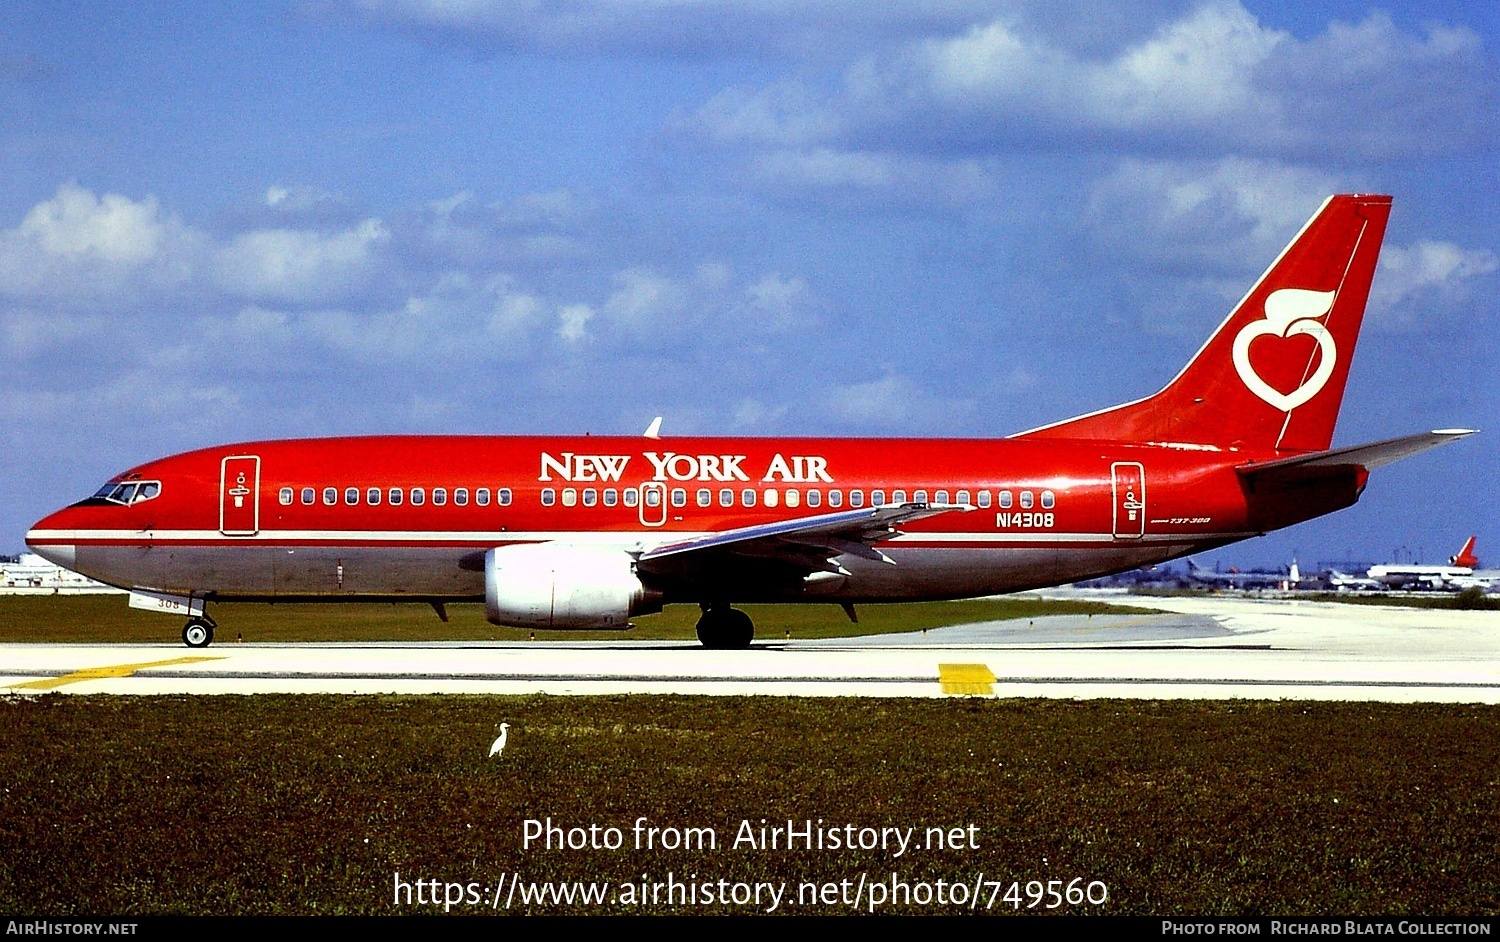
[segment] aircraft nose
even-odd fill
[[[64,512],[59,512],[50,515],[37,522],[26,534],[26,544],[30,550],[50,562],[71,570],[76,569],[76,545],[68,541],[71,537],[64,532],[67,528],[65,523],[59,519]]]
[[[28,540],[28,546],[33,552],[54,564],[70,570],[76,570],[76,550],[74,544],[37,544]]]

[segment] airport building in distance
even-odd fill
[[[113,593],[124,594],[124,590],[101,583],[50,562],[38,555],[31,553],[22,553],[16,556],[0,556],[0,594],[35,595]]]

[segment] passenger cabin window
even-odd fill
[[[967,505],[971,503],[971,496],[969,491],[965,490],[959,490],[955,497],[956,504]]]
[[[603,493],[603,502],[605,506],[610,507],[616,506],[618,502],[618,491],[614,488],[606,488]]]
[[[767,508],[773,508],[777,506],[779,502],[778,497],[778,491],[774,489],[769,489],[765,491],[763,498],[764,504]]]
[[[294,493],[292,487],[282,487],[279,493],[279,503],[284,506],[293,504]]]
[[[871,492],[871,507],[880,507],[885,505],[885,491],[878,489]]]
[[[928,495],[925,489],[916,490],[913,495],[913,501],[917,503],[926,504]]]
[[[841,507],[843,502],[842,497],[842,491],[836,489],[830,491],[828,495],[828,505],[835,508]]]
[[[681,488],[673,488],[671,494],[672,507],[685,507],[687,502],[686,490]]]
[[[987,508],[991,506],[991,493],[987,490],[978,491],[977,500],[977,505],[981,508]]]
[[[940,490],[935,492],[934,497],[934,502],[940,504],[947,504],[949,495],[946,490]]]
[[[734,492],[731,488],[720,489],[719,496],[719,502],[721,507],[732,507],[734,503]]]
[[[1052,509],[1055,505],[1055,495],[1053,491],[1049,490],[1043,490],[1040,495],[1041,507],[1044,509]]]
[[[512,491],[508,488],[500,488],[497,493],[497,500],[500,506],[509,506],[512,501]]]
[[[543,506],[551,507],[556,503],[556,494],[554,488],[544,488],[541,493],[541,502]]]
[[[415,506],[424,504],[426,495],[423,488],[417,487],[411,489],[410,496],[410,503]]]
[[[393,487],[388,490],[388,501],[390,505],[397,506],[403,503],[404,490],[401,488]]]
[[[434,505],[446,505],[448,496],[446,488],[433,488],[432,495],[432,501]]]
[[[488,506],[491,501],[491,491],[487,488],[478,488],[475,492],[475,503],[479,506]]]
[[[637,506],[639,502],[639,491],[635,488],[626,488],[623,493],[623,501],[625,506],[629,508],[633,508]]]
[[[577,503],[577,490],[573,488],[565,488],[562,492],[562,504],[567,507],[574,507]]]
[[[332,487],[326,487],[323,492],[323,504],[331,506],[337,504],[338,494],[337,489]]]
[[[594,507],[597,503],[598,497],[598,493],[596,489],[591,488],[583,490],[583,505],[586,507]]]
[[[1020,507],[1023,509],[1031,509],[1034,503],[1033,494],[1030,490],[1024,490],[1020,492]]]
[[[371,505],[377,505],[381,503],[382,495],[381,489],[377,487],[372,487],[367,489],[366,496],[366,502]]]
[[[1013,503],[1011,490],[1001,490],[998,495],[998,506],[1002,509],[1009,509]]]
[[[815,489],[807,491],[806,500],[807,507],[819,507],[821,504],[821,492]]]
[[[755,490],[750,488],[742,489],[741,498],[742,504],[746,507],[754,507],[757,503],[757,494]]]
[[[661,491],[655,487],[645,492],[645,502],[648,507],[657,507],[661,505],[662,497]]]
[[[794,489],[787,489],[785,496],[785,505],[788,507],[797,507],[800,502],[800,496],[798,491]]]
[[[904,489],[897,489],[892,491],[892,503],[898,505],[906,503],[906,493]]]
[[[855,489],[850,491],[849,500],[849,504],[851,508],[859,508],[863,506],[864,502],[864,498],[863,491],[859,489]]]
[[[469,492],[467,488],[456,488],[453,495],[455,505],[462,506],[466,506],[469,502]]]
[[[355,505],[359,503],[360,493],[359,488],[350,487],[345,490],[344,498],[347,505]]]
[[[710,490],[706,488],[699,488],[696,493],[696,503],[698,507],[706,508],[710,506],[712,502],[712,494]]]
[[[304,505],[310,505],[314,503],[316,498],[316,492],[315,488],[309,487],[304,487],[301,491],[301,503]]]

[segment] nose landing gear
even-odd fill
[[[754,635],[753,621],[744,612],[730,608],[726,603],[702,604],[703,613],[696,626],[697,635],[703,646],[710,649],[743,649],[749,647]]]
[[[182,637],[185,644],[190,647],[197,648],[206,647],[212,643],[216,622],[205,613],[189,620],[183,628]]]

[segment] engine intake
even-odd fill
[[[555,543],[509,545],[488,550],[485,556],[486,618],[493,624],[525,628],[554,629],[620,629],[626,627],[630,616],[661,611],[661,593],[646,588],[635,573],[633,557],[620,550]]]

